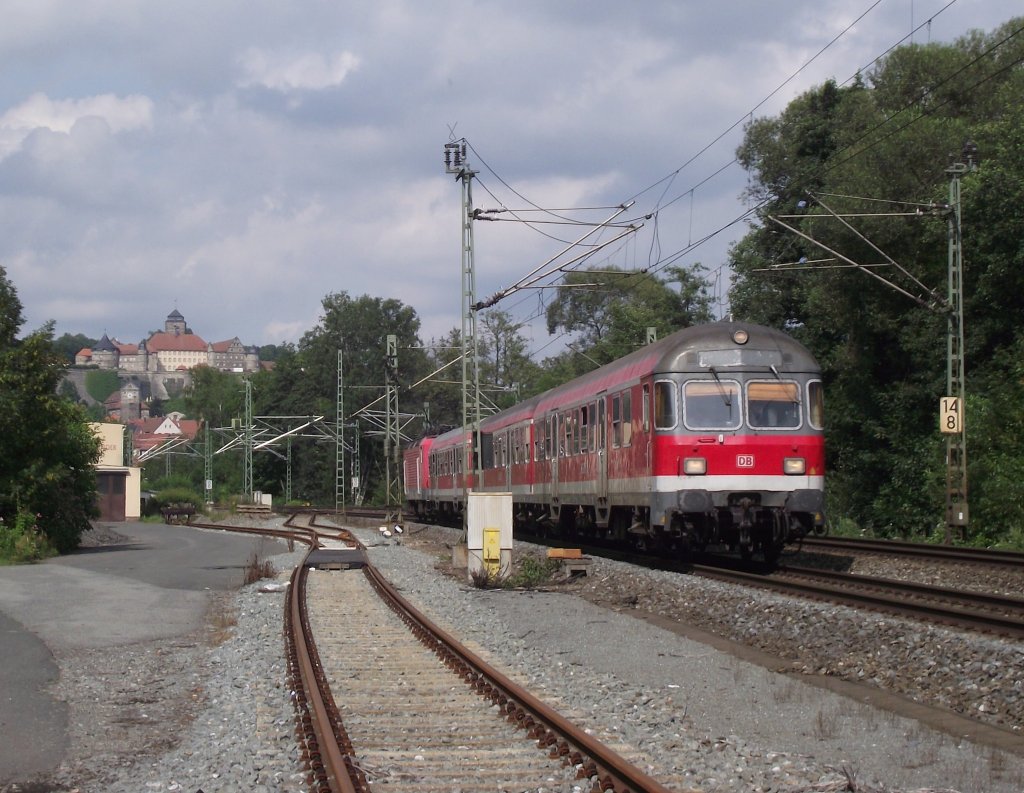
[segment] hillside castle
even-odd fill
[[[140,341],[138,345],[121,343],[117,339],[112,340],[105,334],[93,348],[84,348],[76,354],[75,365],[93,365],[99,368],[126,373],[184,372],[202,364],[222,371],[249,372],[259,369],[259,348],[244,346],[237,337],[221,342],[206,342],[188,328],[182,314],[176,308],[167,316],[163,330],[152,333],[148,339]]]
[[[75,367],[85,367],[116,371],[122,381],[122,390],[133,392],[134,400],[165,399],[178,394],[191,383],[191,371],[194,367],[204,365],[221,371],[239,373],[253,372],[260,368],[258,347],[243,345],[237,337],[221,342],[206,342],[188,328],[184,317],[176,308],[167,317],[162,331],[157,331],[137,344],[125,344],[104,334],[94,347],[81,349],[75,356]]]

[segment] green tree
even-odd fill
[[[524,395],[532,393],[540,376],[540,367],[532,361],[528,353],[528,345],[519,325],[514,322],[508,313],[498,310],[492,310],[480,317],[478,337],[482,340],[484,349],[481,353],[481,381],[493,390],[493,400],[498,408],[509,407]]]
[[[68,364],[74,364],[76,355],[81,349],[93,347],[98,341],[81,334],[77,334],[73,335],[65,333],[54,341],[55,348]]]
[[[22,306],[4,268],[0,267],[0,436],[4,441],[4,453],[0,457],[0,516],[9,527],[29,516],[58,551],[66,551],[77,547],[82,533],[90,528],[90,519],[95,516],[96,484],[94,465],[99,456],[99,442],[92,432],[80,407],[57,394],[65,363],[54,348],[52,322],[20,339],[15,336],[23,322]]]
[[[945,390],[947,229],[950,151],[958,155],[964,141],[973,140],[984,153],[981,169],[964,177],[962,185],[966,269],[964,283],[969,394],[968,410],[990,411],[1011,403],[1014,389],[997,387],[1015,377],[1008,366],[1024,325],[1019,298],[1022,225],[1016,208],[1024,180],[1021,143],[1024,43],[1007,34],[1021,27],[1017,19],[990,36],[974,33],[955,43],[900,47],[883,59],[862,79],[842,89],[829,82],[792,101],[777,119],[759,119],[749,125],[737,156],[751,174],[749,197],[761,205],[764,219],[729,252],[735,280],[730,299],[735,316],[785,328],[809,345],[823,365],[826,384],[830,513],[882,534],[927,534],[944,521],[944,443],[936,428],[937,402]],[[829,253],[768,219],[778,217],[911,294],[903,294],[862,270],[843,266],[813,271],[778,270],[774,265],[831,258]],[[967,416],[970,476],[1007,463],[1017,444],[1003,442],[995,458],[991,440]],[[982,484],[971,497],[973,515],[996,515],[985,501],[995,493]],[[843,224],[825,210],[858,217]],[[910,275],[885,263],[881,251]],[[881,214],[909,211],[909,218]]]
[[[338,355],[343,354],[345,405],[349,417],[363,408],[381,414],[384,410],[386,338],[391,333],[397,337],[400,411],[420,413],[423,400],[410,393],[409,386],[428,373],[427,358],[418,337],[420,322],[414,309],[397,300],[363,296],[354,299],[344,292],[328,294],[322,301],[323,312],[316,326],[304,335],[294,351],[280,356],[274,369],[254,377],[254,401],[259,415],[301,416],[314,415],[335,419],[338,390]],[[307,441],[299,448],[293,448],[292,472],[293,492],[297,497],[316,503],[333,503],[335,496],[335,447],[330,441]],[[367,491],[372,493],[383,472],[383,441],[372,421],[360,434],[360,452],[363,473],[369,479]],[[266,482],[282,482],[285,477],[285,462],[271,455],[254,460],[254,477]]]
[[[453,328],[448,334],[440,339],[431,339],[426,346],[428,372],[431,376],[416,389],[416,395],[429,411],[429,420],[423,428],[423,434],[434,434],[462,425],[461,358],[461,329]]]
[[[263,362],[271,362],[276,361],[292,347],[286,343],[281,345],[270,344],[259,347],[259,359]]]
[[[659,337],[679,329],[712,320],[706,281],[698,275],[701,269],[699,265],[692,270],[669,266],[662,278],[648,272],[624,271],[612,266],[587,274],[569,273],[547,311],[547,327],[550,334],[559,331],[576,335],[575,350],[602,365],[628,353],[645,343],[647,327],[654,327]],[[679,283],[679,289],[670,288],[673,283]],[[585,286],[597,281],[599,286]]]

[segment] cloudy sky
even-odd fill
[[[453,138],[469,142],[475,207],[509,209],[504,222],[475,223],[477,297],[482,299],[523,279],[588,230],[552,220],[604,221],[616,205],[636,201],[619,219],[644,225],[592,255],[589,263],[630,268],[671,260],[687,267],[699,262],[717,277],[730,242],[742,235],[744,172],[732,162],[746,119],[777,114],[793,97],[831,77],[842,83],[900,41],[949,41],[976,27],[988,32],[1021,11],[1011,0],[722,0],[452,2],[401,0],[179,0],[161,4],[140,0],[0,0],[0,261],[24,305],[27,331],[55,319],[57,331],[138,342],[176,307],[196,333],[211,342],[238,336],[248,345],[295,341],[318,320],[321,298],[333,292],[396,298],[418,310],[425,341],[460,325],[460,184],[444,171],[443,146]],[[528,288],[497,304],[522,323],[540,314],[552,290]],[[549,339],[539,325],[528,332],[541,358]],[[622,230],[605,228],[586,242],[609,242]]]

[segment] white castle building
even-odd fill
[[[101,369],[112,370],[127,374],[184,372],[202,364],[222,371],[241,372],[257,371],[260,367],[258,347],[243,345],[237,337],[225,341],[207,342],[187,328],[184,316],[176,308],[167,317],[163,331],[158,331],[136,344],[126,344],[104,335],[94,347],[81,349],[75,356],[75,365],[94,365]]]

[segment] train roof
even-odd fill
[[[583,396],[616,389],[645,376],[673,372],[714,372],[719,373],[743,371],[788,372],[816,373],[821,370],[809,350],[782,331],[748,322],[727,322],[723,321],[684,328],[617,360],[540,395],[537,412],[545,412]]]
[[[782,331],[753,323],[720,321],[685,328],[580,377],[535,396],[506,410],[483,419],[481,428],[489,432],[556,410],[561,407],[622,388],[644,377],[673,372],[714,373],[724,375],[733,372],[764,372],[769,375],[792,373],[817,374],[821,369],[806,347]],[[437,437],[438,446],[442,447],[466,436],[463,428],[456,428]]]

